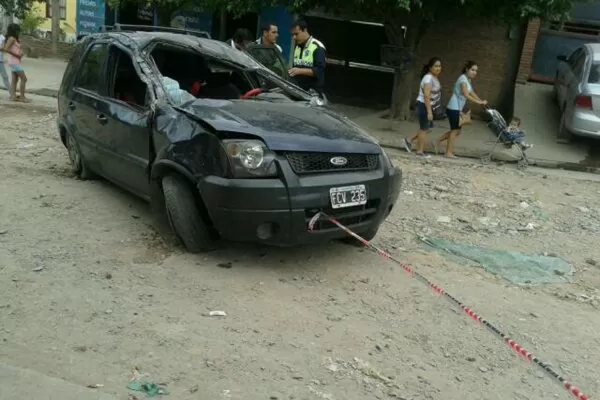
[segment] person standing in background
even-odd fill
[[[315,90],[321,97],[323,93],[325,82],[326,56],[325,46],[321,42],[310,35],[306,21],[298,20],[292,24],[292,35],[296,44],[294,52],[292,68],[288,72],[291,77],[294,84],[307,91],[311,89]]]
[[[235,32],[232,39],[231,39],[226,42],[229,43],[231,47],[238,50],[242,50],[247,47],[248,44],[252,41],[250,32],[244,28],[238,28]]]
[[[5,68],[4,59],[4,47],[6,39],[4,35],[0,32],[0,76],[2,79],[3,84],[6,90],[10,92],[10,82]]]
[[[262,44],[274,46],[278,49],[281,54],[283,49],[277,44],[278,32],[278,28],[275,24],[271,23],[263,24],[261,28],[262,36],[258,39],[256,41],[257,44]]]
[[[7,29],[6,40],[4,47],[4,51],[9,57],[8,65],[11,71],[12,79],[10,89],[10,99],[14,101],[29,102],[29,99],[25,98],[25,93],[27,78],[24,70],[21,64],[21,60],[23,55],[19,38],[20,32],[20,26],[14,23],[9,25]],[[20,80],[20,98],[16,94],[18,81]]]
[[[424,153],[424,150],[426,142],[427,134],[433,126],[433,121],[436,116],[441,110],[441,85],[438,79],[442,69],[441,59],[437,57],[433,57],[423,66],[419,91],[416,103],[416,111],[419,122],[419,131],[409,139],[403,138],[402,143],[407,152],[412,152],[412,142],[417,140],[417,145],[416,156],[422,158],[430,158],[429,154]]]
[[[469,101],[483,106],[487,105],[487,101],[480,98],[473,90],[472,82],[478,74],[478,66],[476,62],[472,61],[467,61],[462,71],[453,88],[452,96],[446,108],[446,111],[451,129],[434,142],[434,147],[437,154],[438,148],[443,141],[447,141],[445,156],[449,158],[457,158],[454,154],[454,144],[457,138],[461,133],[462,124],[461,123],[461,114],[465,108],[467,101]]]

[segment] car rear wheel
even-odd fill
[[[190,186],[184,177],[174,174],[165,176],[162,180],[162,186],[165,202],[165,206],[168,219],[172,229],[189,252],[196,253],[205,252],[215,249],[215,244],[211,234],[211,229],[202,219],[198,203]]]
[[[67,132],[65,139],[72,171],[79,179],[85,180],[93,178],[93,174],[86,166],[81,153],[79,145],[74,137],[71,133]]]

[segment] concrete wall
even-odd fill
[[[531,76],[532,70],[532,64],[537,41],[540,30],[541,21],[538,17],[529,21],[527,27],[526,34],[523,46],[520,62],[519,70],[517,78],[517,83],[526,83]]]
[[[488,100],[493,107],[506,101],[503,97],[503,89],[506,84],[514,85],[514,83],[506,82],[506,74],[510,64],[511,42],[508,26],[484,21],[471,21],[467,20],[455,21],[440,21],[433,23],[422,40],[417,65],[418,70],[432,57],[436,56],[442,59],[443,68],[440,80],[443,88],[442,100],[446,103],[450,98],[452,89],[466,61],[472,60],[478,63],[479,72],[474,84],[475,91],[483,99]]]
[[[58,54],[52,54],[52,45],[51,40],[41,39],[37,39],[27,36],[23,36],[21,39],[22,48],[26,56],[32,58],[50,58],[69,59],[75,47],[75,44],[61,42],[59,43]]]

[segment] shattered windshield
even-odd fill
[[[247,54],[245,52],[233,49],[225,43],[219,41],[213,40],[206,40],[201,43],[203,47],[210,51],[219,54],[221,58],[227,61],[250,68],[262,68],[261,64]]]

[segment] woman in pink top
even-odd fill
[[[4,48],[4,52],[9,56],[8,64],[11,71],[12,77],[10,92],[10,97],[12,101],[30,102],[25,96],[25,93],[27,78],[21,63],[21,59],[23,55],[21,49],[21,45],[19,40],[20,28],[19,24],[10,24],[7,29],[6,40]],[[20,79],[20,97],[17,97],[16,93],[18,80]]]

